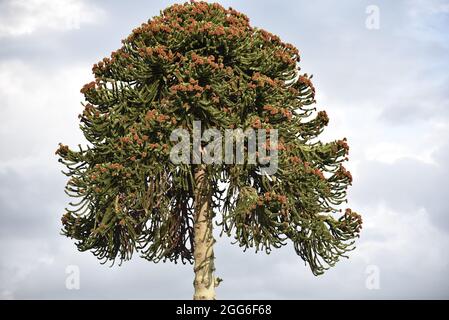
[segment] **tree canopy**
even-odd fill
[[[346,201],[346,190],[352,182],[352,176],[343,165],[347,158],[349,148],[346,139],[322,142],[317,138],[329,121],[326,111],[317,111],[315,107],[315,89],[309,76],[299,71],[300,54],[294,46],[283,42],[276,36],[262,29],[250,26],[248,16],[214,3],[194,2],[171,6],[132,31],[119,49],[93,66],[94,81],[83,86],[81,92],[85,97],[84,109],[80,116],[80,127],[88,142],[87,146],[73,149],[61,144],[56,152],[67,169],[64,173],[70,178],[66,187],[67,194],[74,199],[62,217],[64,235],[74,239],[79,250],[90,250],[101,260],[129,260],[134,252],[151,261],[193,262],[193,241],[195,165],[175,164],[170,159],[170,150],[177,143],[169,139],[173,130],[183,128],[192,133],[194,121],[201,121],[202,129],[215,128],[221,131],[231,128],[278,130],[278,170],[272,175],[260,174],[261,164],[207,164],[205,168],[212,201],[210,209],[221,217],[217,221],[223,232],[233,238],[239,246],[269,252],[290,242],[296,252],[310,267],[314,274],[321,274],[354,247],[354,240],[360,233],[362,218],[350,209],[341,210],[340,205]]]

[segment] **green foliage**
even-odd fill
[[[352,177],[342,164],[347,158],[348,149],[345,139],[324,143],[316,139],[328,122],[325,111],[316,112],[313,106],[315,90],[308,75],[300,73],[298,49],[266,31],[250,26],[248,18],[232,9],[227,10],[217,4],[196,3],[171,6],[133,31],[116,52],[93,66],[95,81],[85,85],[81,90],[86,100],[80,119],[80,127],[89,143],[89,147],[72,150],[62,144],[56,152],[69,170],[65,173],[70,179],[66,188],[67,194],[75,199],[62,218],[64,235],[76,239],[79,251],[91,250],[102,260],[127,260],[136,251],[150,261],[164,260],[193,262],[193,211],[194,165],[175,165],[170,161],[169,152],[174,143],[169,138],[173,129],[182,128],[192,131],[193,121],[200,120],[204,129],[215,127],[222,131],[232,127],[278,129],[279,170],[271,177],[259,174],[260,166],[246,163],[242,165],[207,165],[207,175],[214,195],[212,206],[222,217],[220,224],[224,233],[235,238],[237,243],[246,249],[251,247],[268,252],[291,241],[298,255],[309,264],[314,274],[320,274],[353,247],[353,239],[358,236],[361,226],[361,217],[349,209],[338,219],[331,216],[341,211],[338,206],[345,201],[347,187],[352,183]]]

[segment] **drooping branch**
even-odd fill
[[[192,165],[172,163],[170,153],[175,143],[169,138],[174,129],[183,129],[192,134],[194,121],[200,121],[204,130],[214,128],[222,133],[233,128],[278,131],[278,171],[269,177],[260,174],[261,163],[230,164],[206,165],[207,179],[211,199],[219,197],[223,205],[220,209],[210,201],[207,212],[217,209],[222,215],[221,229],[245,249],[252,248],[266,252],[292,241],[297,254],[308,264],[314,274],[320,274],[353,248],[354,239],[359,236],[362,220],[357,213],[340,208],[346,201],[346,191],[352,182],[352,177],[342,164],[347,160],[349,148],[345,139],[324,143],[318,138],[329,122],[327,113],[315,109],[315,88],[309,75],[300,73],[298,49],[266,31],[251,26],[248,17],[232,9],[225,9],[217,4],[197,2],[173,5],[137,28],[124,40],[122,47],[93,66],[94,80],[81,88],[86,102],[80,115],[81,129],[90,145],[73,150],[62,144],[57,150],[60,160],[67,168],[68,183],[65,192],[74,199],[63,215],[63,234],[75,239],[79,251],[90,250],[102,260],[128,260],[136,251],[150,261],[194,262],[194,250],[202,245],[195,243],[198,213],[198,185]],[[219,191],[218,184],[227,185],[225,192]]]

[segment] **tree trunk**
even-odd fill
[[[213,237],[212,219],[213,215],[210,202],[211,198],[210,187],[205,176],[206,172],[204,163],[198,166],[195,175],[195,206],[194,229],[194,274],[195,272],[194,287],[195,290],[193,300],[215,300],[215,288],[218,283],[214,275],[214,260],[213,245],[215,241]]]

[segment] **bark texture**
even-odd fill
[[[213,214],[211,208],[211,194],[206,175],[205,165],[200,165],[196,171],[195,176],[195,206],[194,229],[194,271],[195,275],[194,284],[194,300],[215,300],[215,288],[218,283],[214,275],[214,258],[213,245],[215,241],[212,234],[213,228],[212,222]]]

